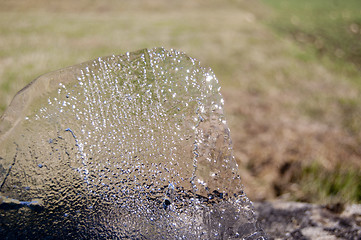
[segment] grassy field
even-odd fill
[[[301,107],[308,117],[319,122],[326,122],[324,111],[329,112],[334,102],[338,105],[338,116],[328,116],[328,123],[339,128],[355,141],[354,147],[348,150],[349,153],[355,152],[359,156],[361,144],[361,100],[360,96],[361,82],[361,2],[356,0],[344,1],[340,0],[328,1],[323,0],[307,1],[285,0],[263,0],[262,2],[274,9],[270,16],[262,21],[273,30],[282,38],[288,38],[297,44],[303,52],[295,57],[308,62],[317,62],[336,77],[335,87],[345,84],[352,88],[357,88],[355,97],[347,97],[347,92],[352,93],[350,89],[340,96],[324,87],[321,92],[313,94],[312,98],[324,101],[325,105],[320,109],[315,108],[316,104],[308,102]],[[302,167],[301,173],[297,173],[293,176],[301,188],[302,195],[309,201],[318,201],[326,199],[340,201],[351,200],[361,202],[361,174],[359,166],[353,169],[353,165],[349,163],[349,155],[340,157],[335,161],[336,165],[330,169],[325,168],[329,163],[329,159],[323,164],[316,160],[312,164]],[[315,75],[315,81],[322,82],[322,78],[329,77]]]
[[[323,56],[327,55],[334,60],[341,62],[351,62],[361,71],[361,3],[357,0],[346,0],[348,1],[338,0],[329,1],[321,0],[308,1],[284,0],[263,0],[264,3],[268,4],[276,9],[275,16],[270,25],[275,29],[281,33],[289,35],[296,41],[302,44],[307,45],[319,54]]]
[[[106,1],[94,0],[64,1],[24,0],[12,1],[0,0],[0,115],[17,91],[41,74],[101,56],[123,53],[143,48],[161,46],[186,52],[214,70],[222,86],[222,93],[225,99],[225,109],[233,140],[235,157],[238,162],[246,193],[254,200],[277,198],[325,203],[344,202],[361,202],[361,105],[360,44],[358,40],[361,35],[359,4],[356,0],[337,8],[332,3],[342,4],[342,1],[315,1],[305,4],[295,1],[268,0],[258,1],[234,0],[220,1],[212,0],[205,2],[200,0],[172,1],[159,0],[151,1],[142,0],[128,1],[110,0]],[[325,17],[319,12],[331,10]]]

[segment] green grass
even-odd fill
[[[326,54],[335,60],[338,59],[344,60],[354,63],[361,71],[361,2],[357,0],[335,0],[331,1],[325,0],[308,0],[304,1],[290,0],[262,0],[276,9],[274,19],[270,24],[279,32],[290,35],[299,43],[310,45],[316,49],[319,54]]]
[[[361,91],[361,1],[355,0],[335,0],[331,1],[325,0],[308,0],[304,1],[290,0],[263,0],[261,1],[271,6],[274,10],[272,16],[265,19],[269,26],[282,36],[290,37],[300,45],[302,50],[295,49],[294,56],[304,62],[319,62],[340,76],[339,82],[349,81],[357,88]],[[361,98],[336,98],[333,100],[338,103],[343,113],[343,126],[352,134],[359,135],[361,128]],[[319,118],[322,114],[322,109],[315,107],[318,104],[308,102],[303,106],[306,106],[305,111],[309,116]],[[322,101],[322,96],[315,96],[316,99]]]
[[[293,52],[294,56],[300,60],[308,63],[317,61],[337,75],[340,84],[347,82],[351,83],[354,88],[361,90],[361,1],[355,0],[335,0],[331,1],[325,0],[308,0],[304,1],[290,0],[261,0],[266,4],[272,7],[274,13],[269,17],[264,19],[267,25],[282,37],[287,37],[298,43],[302,50],[296,48]],[[299,183],[303,192],[312,201],[322,201],[326,199],[334,201],[361,202],[361,177],[359,169],[347,164],[338,165],[331,170],[325,170],[317,161],[302,170],[302,176]],[[329,119],[336,119],[328,114],[333,107],[338,109],[339,122],[343,129],[357,140],[354,140],[361,145],[361,98],[359,93],[353,97],[332,95],[328,94],[325,86],[325,92],[311,95],[309,99],[300,101],[299,109],[310,118],[323,122],[329,122]],[[353,151],[358,152],[357,148],[349,148]],[[348,163],[347,159],[339,161]]]
[[[323,203],[327,203],[331,202],[335,203],[340,202],[361,202],[361,173],[356,169],[348,169],[343,166],[337,166],[336,171],[332,171],[326,170],[319,164],[315,161],[314,163],[310,165],[303,168],[301,176],[298,183],[302,186],[303,194],[305,195],[300,198],[312,199],[311,201]]]

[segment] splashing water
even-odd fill
[[[101,239],[118,238],[141,239],[263,239],[264,235],[256,222],[252,205],[243,193],[235,161],[232,154],[229,132],[223,113],[223,100],[219,92],[219,86],[216,78],[211,70],[200,66],[199,62],[177,51],[158,48],[102,58],[43,75],[17,94],[9,108],[2,117],[0,123],[0,235],[3,239],[10,238],[38,239],[45,238]]]

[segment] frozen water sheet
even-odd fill
[[[2,239],[11,238],[37,239],[42,238],[104,239],[115,238],[144,239],[263,239],[263,233],[256,222],[252,205],[243,192],[235,161],[232,154],[229,132],[223,113],[223,102],[216,77],[210,69],[200,66],[199,62],[180,52],[157,49],[146,49],[124,55],[106,57],[46,74],[40,77],[18,93],[0,121],[0,235]]]

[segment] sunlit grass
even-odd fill
[[[302,47],[303,51],[295,50],[294,54],[299,59],[306,62],[313,61],[317,61],[335,73],[339,75],[339,80],[342,84],[346,81],[350,82],[355,87],[361,90],[361,2],[357,0],[342,1],[342,0],[329,1],[325,0],[308,1],[284,0],[263,0],[263,2],[273,7],[274,11],[272,17],[268,18],[268,25],[270,26],[283,36],[290,37],[296,41]],[[332,102],[332,98],[338,102],[343,114],[342,125],[352,134],[357,135],[361,142],[361,97],[354,98],[327,96]],[[304,110],[309,116],[319,117],[322,110],[313,108],[318,104],[305,104],[309,106]],[[322,96],[315,96],[317,99],[322,101]]]
[[[361,202],[361,172],[356,169],[348,169],[346,166],[338,165],[335,171],[330,171],[326,170],[315,161],[313,164],[303,168],[301,176],[299,180],[302,187],[302,196],[297,196],[301,199],[304,198],[316,202],[323,203],[327,203],[331,202],[335,203],[342,202]]]
[[[230,2],[219,8],[215,5],[204,5],[199,3],[194,6],[184,4],[179,7],[175,6],[169,8],[159,3],[147,9],[145,1],[138,1],[134,3],[124,2],[120,4],[113,2],[114,8],[106,8],[100,2],[87,5],[88,0],[77,3],[69,2],[53,6],[53,4],[43,5],[34,0],[36,7],[32,6],[27,10],[24,6],[32,5],[27,2],[21,2],[5,11],[6,7],[0,7],[0,39],[0,115],[4,110],[14,94],[29,82],[41,74],[102,56],[117,54],[123,54],[128,51],[161,46],[187,52],[191,56],[195,56],[201,60],[204,65],[213,65],[214,62],[226,65],[225,61],[232,62],[233,68],[238,57],[229,57],[234,48],[244,47],[236,43],[243,33],[239,32],[239,24],[244,25],[245,18],[241,8],[230,9]],[[51,11],[46,11],[48,7]]]
[[[275,8],[275,17],[271,23],[272,27],[283,33],[291,35],[297,41],[303,44],[311,45],[321,54],[328,54],[331,58],[344,60],[352,62],[361,70],[361,2],[357,0],[350,0],[346,1],[340,0],[329,1],[325,0],[306,1],[286,0],[262,0]]]
[[[325,0],[307,1],[285,0],[263,0],[263,2],[273,7],[273,14],[270,18],[266,18],[266,24],[276,31],[282,37],[288,37],[298,43],[302,50],[294,49],[294,56],[301,61],[309,63],[319,62],[337,76],[335,80],[339,82],[333,84],[343,86],[348,83],[355,89],[349,90],[349,94],[330,94],[328,85],[323,86],[324,90],[309,95],[300,102],[299,109],[308,117],[317,121],[339,126],[354,138],[356,143],[354,147],[349,147],[349,152],[359,152],[358,148],[361,143],[361,97],[360,93],[361,87],[361,2],[356,0],[344,1],[340,0],[330,1]],[[317,160],[311,164],[304,164],[304,168],[298,183],[302,190],[296,194],[296,199],[320,202],[334,201],[361,202],[360,168],[353,165],[349,159],[339,159],[339,163],[330,170],[323,168]],[[320,78],[330,78],[326,75],[319,75]]]

